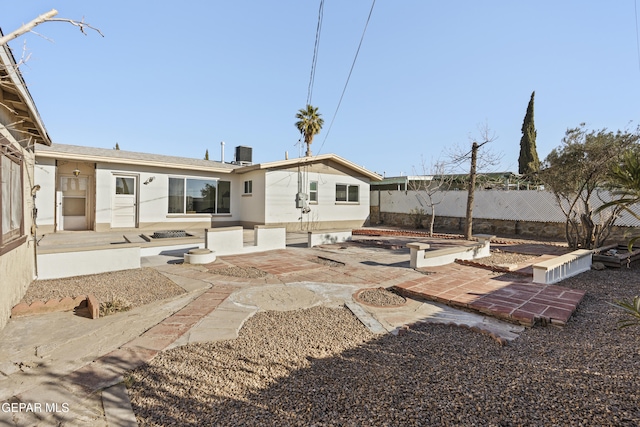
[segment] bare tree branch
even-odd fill
[[[46,22],[58,14],[58,10],[53,9],[50,11],[42,14],[28,23],[23,25],[16,30],[0,38],[0,46],[3,45],[25,33],[29,32],[38,25]]]
[[[63,18],[53,18],[58,14],[57,10],[53,9],[48,12],[42,14],[36,18],[12,32],[0,38],[0,46],[7,44],[10,41],[28,32],[32,32],[33,28],[45,22],[65,22],[78,27],[83,34],[87,35],[86,29],[90,29],[95,31],[103,37],[104,37],[100,30],[87,23],[83,20],[79,21]]]
[[[428,207],[430,211],[429,235],[433,237],[435,218],[435,207],[443,201],[447,190],[451,187],[455,176],[447,173],[447,164],[441,161],[431,164],[430,173],[428,175],[425,161],[421,157],[422,167],[422,175],[419,175],[414,166],[414,173],[418,176],[408,182],[410,189],[414,191],[419,204]],[[424,209],[418,208],[415,213],[419,218],[422,210]]]
[[[77,26],[84,35],[88,35],[85,29],[90,29],[97,32],[99,34],[103,37],[105,37],[104,36],[101,31],[97,28],[85,22],[84,21],[84,17],[81,21],[77,21],[69,19],[59,18],[54,18],[56,19],[51,19],[48,21],[53,22],[66,22],[72,25]]]

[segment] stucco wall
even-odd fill
[[[234,194],[238,200],[239,210],[239,215],[243,224],[265,224],[265,171],[252,171],[252,172],[241,174],[235,177],[238,181],[237,187],[238,191]],[[244,181],[252,181],[252,194],[244,194]]]
[[[11,308],[21,300],[34,277],[34,244],[30,235],[32,223],[32,204],[31,189],[34,185],[33,166],[33,154],[22,149],[25,161],[23,162],[24,174],[23,198],[24,202],[24,231],[27,236],[27,242],[11,250],[0,256],[0,329],[5,326],[10,316]]]
[[[262,172],[254,176],[254,194],[252,203],[247,203],[241,196],[243,182],[249,174],[238,176],[197,171],[144,166],[106,163],[99,163],[87,170],[81,167],[83,174],[89,173],[95,185],[95,191],[91,191],[87,196],[91,199],[89,228],[98,231],[111,231],[112,211],[112,195],[114,191],[114,174],[123,174],[137,177],[138,209],[138,225],[141,230],[152,230],[172,228],[205,228],[240,224],[243,212],[252,214],[251,221],[262,224],[265,217],[256,216],[254,212],[260,213],[264,211],[261,199],[264,192],[264,184],[259,182]],[[168,214],[168,189],[169,177],[179,177],[212,179],[216,178],[231,182],[231,214],[212,215],[208,214]],[[37,198],[39,234],[55,232],[56,198],[57,180],[61,172],[61,167],[56,165],[55,159],[39,158],[35,173],[37,183],[42,186]],[[153,177],[151,182],[143,183]]]
[[[95,172],[96,192],[95,209],[96,231],[107,231],[111,229],[112,213],[112,195],[114,191],[114,175],[119,174],[129,175],[137,177],[138,207],[138,224],[141,229],[150,229],[178,227],[211,227],[212,223],[219,222],[225,224],[239,221],[240,204],[237,196],[238,192],[238,178],[223,174],[214,174],[203,172],[128,165],[103,164],[97,163]],[[232,196],[230,214],[215,215],[205,214],[168,214],[168,186],[170,177],[199,178],[211,179],[217,178],[231,182],[231,192]],[[143,183],[153,178],[147,185]]]
[[[268,171],[266,177],[266,194],[265,223],[272,224],[286,225],[288,230],[309,230],[333,228],[340,228],[342,223],[354,227],[362,226],[367,220],[369,216],[369,183],[367,179],[351,176],[333,169],[325,172],[314,170],[307,172],[303,170],[301,174],[296,171],[288,170]],[[310,212],[303,214],[300,209],[296,207],[296,196],[299,178],[303,183],[303,192],[308,193],[308,181],[318,181],[317,203],[308,202]],[[336,202],[336,184],[359,185],[359,199],[357,203]]]
[[[33,242],[28,242],[0,257],[0,271],[2,271],[2,278],[0,281],[0,330],[6,325],[11,313],[11,308],[21,300],[34,277],[34,265]]]

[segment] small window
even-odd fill
[[[312,202],[317,203],[318,201],[318,182],[316,181],[310,181],[309,186],[309,201]]]
[[[116,194],[121,195],[135,195],[135,179],[133,178],[116,177]]]
[[[355,185],[336,184],[336,202],[359,202],[359,186]]]
[[[252,180],[248,180],[250,181],[244,181],[244,194],[252,194]]]

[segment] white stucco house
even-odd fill
[[[38,189],[34,180],[34,146],[39,145],[51,145],[50,139],[9,47],[3,44],[0,48],[0,330],[5,326],[10,316],[11,308],[22,299],[29,285],[36,275],[35,252],[35,244],[32,231],[35,197]]]
[[[256,164],[247,161],[231,163],[127,151],[58,144],[38,147],[36,151],[35,182],[41,187],[37,201],[39,234],[43,234],[66,230],[141,230],[152,231],[232,226],[279,225],[291,230],[307,231],[320,229],[361,227],[369,218],[369,183],[383,177],[334,154],[328,154]]]

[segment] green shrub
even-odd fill
[[[621,329],[630,326],[640,326],[640,296],[635,296],[632,301],[627,301],[623,300],[617,301],[612,305],[614,305],[624,310],[627,315],[630,316],[625,318],[618,321],[618,327]]]

